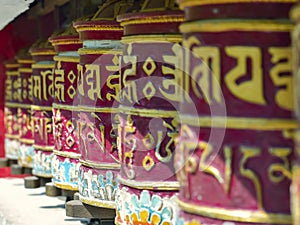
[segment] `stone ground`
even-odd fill
[[[65,203],[65,197],[49,197],[45,195],[45,187],[42,187],[34,189],[24,189],[24,182],[23,178],[0,178],[0,225],[77,225],[92,224],[86,219],[74,218],[65,216],[65,211],[64,207]]]

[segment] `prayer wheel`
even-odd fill
[[[32,108],[31,106],[33,123],[34,151],[33,168],[32,173],[39,177],[48,178],[52,178],[51,167],[51,163],[53,155],[54,144],[52,116],[52,106],[54,93],[53,80],[53,70],[55,66],[55,63],[53,59],[56,53],[51,45],[48,41],[39,41],[30,48],[30,54],[35,62],[32,66]]]
[[[127,13],[119,16],[118,20],[124,28],[124,36],[122,37],[123,53],[121,64],[120,93],[120,123],[118,129],[118,149],[121,161],[121,168],[118,178],[119,182],[117,200],[117,214],[115,222],[119,225],[156,224],[169,224],[176,225],[177,211],[175,197],[179,188],[173,165],[174,152],[175,148],[174,141],[178,134],[177,125],[178,108],[180,100],[180,87],[183,75],[180,56],[182,52],[181,45],[182,38],[178,28],[183,19],[183,13],[179,10],[173,1],[144,1],[141,10],[135,13]]]
[[[78,190],[78,174],[80,153],[77,130],[77,123],[78,111],[76,111],[76,106],[78,103],[73,99],[76,99],[77,83],[77,65],[79,62],[79,57],[77,50],[82,47],[82,43],[79,39],[79,36],[73,27],[60,34],[50,37],[49,41],[50,41],[58,54],[54,57],[55,63],[54,76],[53,80],[54,90],[53,115],[53,121],[54,149],[54,153],[52,161],[52,182],[57,187],[68,190]]]
[[[125,1],[118,1],[114,0],[106,2],[103,6],[102,5],[93,17],[84,21],[76,21],[74,25],[83,43],[83,48],[79,49],[80,61],[78,68],[78,84],[77,89],[80,100],[78,110],[80,113],[78,124],[79,146],[81,152],[78,184],[79,190],[79,198],[81,202],[98,207],[115,209],[115,196],[117,188],[117,182],[116,177],[120,167],[119,162],[117,148],[117,126],[118,122],[117,111],[118,96],[119,90],[119,57],[121,54],[120,45],[120,41],[123,31],[122,27],[115,20],[117,12],[122,12],[130,5]]]
[[[6,76],[5,83],[5,120],[4,118],[5,126],[5,155],[7,159],[14,160],[18,160],[18,153],[20,145],[19,140],[19,135],[18,112],[18,105],[20,97],[19,92],[19,84],[20,86],[19,80],[18,69],[20,65],[19,65],[15,59],[5,63],[6,73],[5,71]]]
[[[31,67],[34,62],[28,51],[28,48],[24,48],[19,55],[17,61],[20,65],[18,69],[19,77],[19,86],[20,90],[19,93],[20,97],[19,98],[18,115],[19,123],[18,121],[19,127],[19,139],[20,145],[18,155],[18,164],[23,167],[32,168],[32,163],[34,155],[34,150],[33,146],[34,142],[32,130],[33,130],[31,115],[32,93],[32,86],[31,79],[32,69]]]
[[[178,224],[182,225],[213,224],[217,225],[226,224],[291,224],[290,199],[290,188],[292,176],[291,166],[295,157],[294,148],[293,133],[297,126],[294,116],[294,108],[291,41],[290,34],[293,27],[288,18],[289,11],[294,1],[233,1],[177,0],[185,12],[186,21],[179,27],[183,35],[185,84],[184,89],[186,98],[181,104],[180,133],[177,145],[175,161],[180,187],[178,202],[180,210]]]

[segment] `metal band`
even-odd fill
[[[189,213],[190,213],[216,219],[227,221],[244,222],[258,223],[275,224],[291,224],[292,220],[290,215],[282,214],[267,213],[263,211],[245,210],[235,210],[220,208],[204,206],[200,206],[195,204],[187,203],[177,199],[178,204],[181,209]]]
[[[130,36],[122,37],[121,43],[123,44],[138,43],[146,43],[163,42],[167,42],[178,43],[182,42],[182,38],[183,39],[181,35],[165,35],[161,34],[163,35],[134,35]]]
[[[121,164],[113,163],[96,163],[86,160],[80,159],[79,162],[84,166],[85,166],[97,169],[114,169],[119,170],[121,166],[119,165]]]
[[[17,62],[21,64],[32,64],[36,62],[34,60],[26,59],[18,59]]]
[[[207,21],[195,22],[190,22],[184,23],[180,25],[180,30],[182,33],[199,32],[215,32],[238,31],[247,31],[270,32],[289,32],[293,29],[293,25],[287,21],[287,23],[281,22],[275,22],[272,20],[244,20],[236,21],[230,20],[232,21],[217,20],[211,21],[213,20],[205,20]]]
[[[54,63],[52,64],[33,64],[32,67],[34,69],[51,69],[55,68],[55,64]]]
[[[173,111],[164,110],[148,109],[133,108],[133,107],[120,106],[119,109],[119,113],[124,113],[130,115],[134,115],[144,117],[148,117],[167,118],[173,118],[177,116],[178,114],[178,112],[173,110]]]
[[[19,139],[20,143],[21,143],[29,145],[33,145],[34,144],[34,140],[32,139],[21,138]]]
[[[61,151],[57,150],[54,149],[53,152],[55,155],[64,157],[74,159],[79,159],[81,155],[81,154],[70,152]]]
[[[19,72],[17,71],[6,71],[6,75],[9,76],[18,76],[19,74]]]
[[[53,176],[48,174],[36,173],[34,172],[34,168],[32,171],[32,174],[39,177],[48,178],[52,178]]]
[[[60,109],[70,111],[80,111],[78,108],[78,106],[69,105],[65,105],[54,103],[52,105],[52,109]]]
[[[34,149],[36,150],[40,150],[44,151],[53,152],[54,148],[54,146],[44,146],[33,144]]]
[[[20,73],[32,73],[32,68],[19,68],[18,71]]]
[[[185,124],[193,126],[202,127],[211,127],[231,129],[255,130],[286,130],[297,129],[298,125],[296,120],[287,119],[265,118],[238,117],[208,117],[202,116],[204,117],[198,116],[200,117],[185,116],[183,115],[178,118],[180,124]]]
[[[50,40],[50,41],[53,46],[60,45],[65,45],[78,44],[82,44],[82,41],[78,39],[79,40],[73,40],[63,39],[53,40],[54,39]]]
[[[55,185],[53,186],[57,186],[55,187],[66,190],[77,191],[78,191],[78,187],[75,187],[71,185],[66,184],[58,183],[54,181],[51,182]]]
[[[5,107],[17,108],[26,109],[30,109],[32,105],[29,104],[15,103],[6,102],[5,105]]]
[[[79,57],[71,56],[54,56],[54,60],[57,61],[70,62],[79,63],[80,59]]]
[[[145,24],[162,23],[180,23],[184,21],[185,20],[183,16],[179,15],[181,16],[170,15],[172,16],[151,17],[145,18],[141,18],[130,20],[126,20],[121,22],[121,26],[125,26],[135,24]]]
[[[116,203],[114,201],[108,202],[110,201],[95,201],[88,199],[85,198],[81,196],[79,196],[79,200],[83,203],[90,205],[96,206],[97,207],[106,208],[115,209],[116,207]]]
[[[47,50],[49,51],[41,51],[31,52],[29,53],[33,56],[44,55],[55,55],[56,53],[56,52],[52,50]]]
[[[118,178],[117,178],[119,182],[120,183],[127,186],[136,188],[137,189],[157,190],[178,190],[180,189],[180,185],[178,181],[173,181],[175,182],[169,181],[138,181],[125,179],[118,175]]]
[[[82,55],[87,54],[122,54],[122,50],[118,49],[110,48],[105,49],[105,48],[96,49],[86,48],[81,48],[78,50],[78,54]]]
[[[180,8],[182,9],[185,7],[189,7],[203,5],[224,4],[241,3],[295,3],[298,1],[296,0],[200,0],[202,1],[194,0],[179,0],[178,3],[180,4]]]
[[[14,139],[14,140],[19,139],[20,136],[18,135],[9,134],[5,134],[5,138]]]
[[[42,111],[51,111],[52,113],[52,107],[50,106],[43,106],[31,105],[31,110]]]
[[[82,26],[78,25],[76,26],[76,25],[74,26],[76,30],[78,33],[84,31],[123,31],[123,28],[119,26],[100,25],[92,26]]]
[[[74,109],[78,111],[89,112],[95,112],[112,113],[117,113],[119,112],[119,108],[113,108],[103,107],[99,107],[93,106],[95,107],[85,106],[79,105],[78,107],[74,107]]]
[[[18,68],[20,65],[16,63],[15,64],[13,63],[11,64],[9,63],[4,65],[6,66],[4,67],[9,68]]]

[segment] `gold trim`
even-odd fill
[[[78,50],[78,54],[80,55],[87,54],[109,54],[107,53],[116,54],[122,54],[122,50],[117,50],[113,48],[109,49],[111,48],[106,49],[104,48],[100,49],[102,48],[97,49],[85,48],[81,48]]]
[[[70,152],[61,151],[57,150],[54,149],[53,152],[55,155],[64,157],[74,159],[79,159],[81,155],[81,154]]]
[[[117,178],[119,182],[120,183],[127,186],[133,187],[137,189],[157,190],[178,190],[180,189],[180,185],[178,181],[173,181],[175,182],[169,181],[139,181],[123,179],[119,174]]]
[[[122,37],[121,43],[123,44],[138,43],[142,43],[147,42],[145,43],[151,42],[149,43],[158,42],[168,42],[177,43],[182,42],[183,39],[181,35],[165,35],[161,34],[163,35],[138,35],[128,36]]]
[[[98,207],[105,208],[115,209],[116,208],[116,204],[114,201],[108,202],[110,201],[106,201],[102,200],[104,201],[98,200],[100,201],[95,201],[87,199],[83,198],[85,197],[79,196],[79,200],[83,203],[94,206]]]
[[[78,187],[75,187],[71,185],[57,183],[54,181],[51,182],[55,185],[53,186],[57,186],[55,187],[66,190],[74,191],[78,191]]]
[[[215,32],[238,31],[249,31],[270,32],[289,32],[293,29],[293,25],[290,23],[285,23],[275,22],[272,20],[255,20],[233,21],[213,21],[209,21],[193,22],[189,22],[181,24],[179,28],[182,33],[199,32]]]
[[[78,105],[80,106],[74,108],[78,110],[76,111],[91,112],[95,112],[112,113],[119,113],[119,108],[115,108],[101,107],[93,107]]]
[[[32,174],[38,177],[48,178],[52,178],[54,176],[50,175],[47,175],[39,173],[34,173],[34,168],[32,171]]]
[[[7,63],[9,64],[4,64],[5,68],[17,68],[21,65],[17,64],[19,63],[13,64]]]
[[[82,41],[80,40],[73,40],[61,39],[55,40],[51,39],[53,40],[49,40],[53,46],[60,45],[65,45],[78,44],[82,44]]]
[[[120,169],[121,165],[116,163],[96,163],[86,160],[80,159],[79,162],[84,166],[85,166],[97,169],[118,169],[116,170]]]
[[[58,61],[69,62],[79,63],[80,61],[79,55],[78,57],[74,56],[54,56],[54,61]]]
[[[19,64],[32,64],[36,62],[34,60],[26,59],[19,59],[17,60]]]
[[[176,22],[180,23],[184,21],[186,21],[185,20],[184,16],[159,16],[161,17],[157,17],[139,18],[131,20],[126,20],[120,23],[122,25],[120,26],[125,26],[135,24],[144,24],[161,23],[167,23]]]
[[[32,68],[19,68],[18,71],[20,73],[32,73]]]
[[[51,111],[52,113],[52,107],[50,106],[43,106],[31,105],[31,110],[42,111]]]
[[[31,52],[29,53],[33,56],[44,55],[56,55],[56,52],[52,50],[47,50],[49,51],[41,51]]]
[[[180,8],[183,9],[184,7],[188,7],[205,5],[222,4],[241,3],[295,3],[298,1],[296,0],[199,0],[179,0],[178,3],[180,4]]]
[[[74,26],[77,32],[80,33],[78,32],[89,31],[123,31],[123,27],[117,26],[101,25],[86,26],[82,26],[78,25],[77,27],[76,25]]]
[[[5,107],[17,108],[26,109],[30,109],[32,105],[28,104],[16,103],[5,102]]]
[[[32,139],[21,138],[19,139],[20,143],[21,143],[29,145],[33,145],[34,144],[34,140]]]
[[[55,63],[54,62],[51,64],[34,64],[32,65],[32,69],[53,69],[55,67]]]
[[[52,105],[52,109],[60,109],[70,111],[80,111],[78,108],[78,106],[69,105],[65,105],[54,103]]]
[[[132,107],[120,106],[119,109],[119,113],[123,113],[128,115],[132,115],[144,117],[152,117],[165,118],[169,118],[178,117],[178,113],[180,112],[174,111],[161,110],[153,109],[141,109]]]
[[[245,117],[207,117],[203,116],[197,117],[187,116],[182,116],[178,117],[179,123],[195,126],[202,127],[217,127],[229,129],[234,129],[257,130],[284,130],[297,129],[298,125],[296,120],[286,119],[257,118]]]
[[[5,133],[5,138],[13,139],[14,140],[19,139],[20,136],[19,135],[9,134]]]
[[[36,150],[40,150],[44,151],[53,152],[54,148],[54,146],[44,146],[33,144],[34,149]]]
[[[9,76],[18,76],[19,74],[19,72],[17,71],[6,71],[6,75]]]
[[[180,208],[186,212],[203,216],[216,219],[232,221],[239,222],[265,223],[274,224],[291,224],[292,220],[290,215],[269,213],[263,211],[245,210],[235,210],[220,208],[205,206],[201,206],[194,204],[186,203],[178,199],[177,198],[177,202]]]

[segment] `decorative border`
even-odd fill
[[[207,217],[216,219],[240,222],[262,223],[279,224],[292,224],[292,219],[290,215],[269,213],[263,211],[247,210],[235,210],[220,208],[206,206],[202,206],[194,204],[184,202],[178,199],[177,198],[177,202],[180,208],[184,211],[190,213]]]
[[[54,153],[52,160],[52,165],[51,169],[52,173],[52,181],[56,187],[68,190],[78,190],[78,178],[80,163],[72,161],[72,163],[69,158],[64,158],[62,162]]]
[[[215,21],[209,20],[197,22],[188,22],[181,24],[179,28],[182,33],[199,32],[216,32],[239,31],[248,31],[271,32],[289,32],[293,29],[294,25],[290,23],[278,22],[274,22],[274,20],[253,20],[235,21],[213,20]]]
[[[178,212],[177,211],[176,199],[175,195],[170,198],[164,198],[159,195],[155,194],[151,195],[148,190],[144,190],[138,195],[129,193],[127,187],[123,187],[122,189],[118,190],[116,201],[117,205],[117,211],[116,224],[122,225],[129,224],[135,225],[144,224],[169,225],[177,225],[176,221]]]
[[[178,0],[179,5],[180,3],[180,8],[183,9],[184,7],[188,7],[204,5],[223,4],[242,3],[295,3],[298,1],[296,0],[200,0],[202,1],[194,0]]]
[[[75,159],[79,159],[81,155],[82,154],[72,152],[62,151],[54,149],[53,152],[55,155],[63,157]]]
[[[87,54],[110,54],[108,53],[115,54],[122,54],[122,50],[117,50],[113,48],[101,49],[84,48],[80,48],[78,51],[79,56],[80,55]]]
[[[98,163],[92,162],[88,160],[86,160],[80,159],[80,163],[85,166],[98,169],[110,169],[119,170],[121,167],[121,165],[117,163]]]
[[[169,181],[158,181],[154,182],[148,181],[139,181],[124,179],[119,175],[118,174],[118,179],[119,183],[127,186],[136,188],[137,189],[159,190],[178,190],[180,189],[180,185],[178,181],[173,181],[175,182]]]
[[[122,37],[121,43],[123,44],[138,43],[143,43],[148,42],[152,43],[157,42],[170,42],[177,43],[182,42],[183,37],[180,35],[175,34],[173,35],[135,35]]]
[[[171,15],[169,16],[160,16],[144,18],[140,18],[129,20],[125,20],[120,22],[121,26],[125,26],[135,24],[145,24],[162,23],[180,23],[184,21],[185,21],[185,19],[183,15]]]
[[[79,177],[78,181],[79,197],[81,202],[91,205],[99,207],[110,208],[114,209],[116,206],[115,199],[118,183],[117,185],[116,175],[111,171],[106,171],[106,176],[99,174],[95,173],[91,168],[86,173],[80,166],[79,171]]]
[[[23,166],[26,167],[32,168],[33,164],[34,153],[34,149],[32,145],[24,144],[26,143],[21,143],[20,146],[18,155],[19,155],[18,159],[18,163]]]
[[[69,62],[79,63],[80,61],[79,55],[78,57],[74,56],[54,56],[54,61],[58,61]]]
[[[33,167],[32,171],[33,175],[34,175],[47,178],[51,178],[52,176],[51,170],[52,164],[52,160],[53,154],[46,154],[42,151],[36,151],[35,149],[35,152],[33,160]]]

